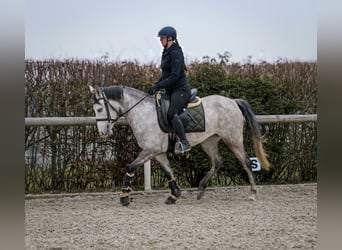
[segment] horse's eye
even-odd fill
[[[101,113],[103,109],[102,107],[101,107],[97,109],[97,112]]]

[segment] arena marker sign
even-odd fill
[[[253,171],[261,171],[261,165],[257,158],[258,157],[250,157],[252,158],[248,158],[250,159],[250,164],[252,172]]]

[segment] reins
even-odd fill
[[[128,113],[145,99],[150,94],[147,94],[131,107],[129,109],[122,113],[119,113],[111,104],[105,94],[103,89],[101,89],[102,98],[97,99],[100,100],[104,100],[104,103],[107,115],[107,118],[100,118],[96,119],[96,122],[101,121],[107,121],[111,123],[115,123],[116,122],[122,117]],[[117,118],[115,119],[111,118],[109,107],[117,114]]]

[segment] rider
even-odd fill
[[[182,122],[178,115],[182,109],[186,107],[191,93],[190,86],[185,74],[186,69],[183,52],[178,42],[176,30],[170,26],[166,26],[159,31],[158,34],[161,44],[164,48],[161,60],[161,64],[162,74],[158,82],[148,89],[148,93],[153,96],[159,89],[164,88],[170,97],[170,107],[167,114],[169,122],[180,139],[179,145],[175,149],[175,153],[183,153],[190,150],[190,145],[186,137],[184,127]]]

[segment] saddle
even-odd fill
[[[197,89],[191,89],[191,95],[188,102],[187,108],[185,108],[178,114],[180,118],[183,123],[184,127],[186,133],[191,132],[205,132],[205,118],[203,106],[201,100],[201,98],[197,96]],[[160,127],[163,132],[168,133],[173,132],[172,126],[168,123],[167,114],[170,104],[170,99],[169,95],[165,92],[157,92],[156,97],[156,105],[157,109],[158,121]]]

